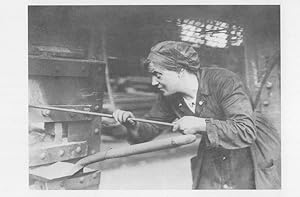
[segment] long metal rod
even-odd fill
[[[110,114],[99,113],[93,112],[89,112],[80,110],[70,109],[62,108],[47,106],[29,105],[30,108],[43,109],[53,110],[58,111],[68,112],[84,114],[96,116],[106,117],[108,118],[112,118],[114,117]],[[130,120],[141,122],[156,124],[160,125],[169,126],[174,126],[174,124],[165,122],[150,120],[143,119],[137,118],[130,118]]]
[[[93,105],[49,105],[52,107],[90,107]]]

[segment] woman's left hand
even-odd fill
[[[204,118],[201,118],[193,116],[185,116],[180,119],[174,122],[174,125],[172,130],[173,132],[178,131],[184,132],[182,133],[184,134],[199,134],[206,131],[206,123]]]

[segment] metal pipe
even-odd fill
[[[110,118],[115,118],[110,114],[99,113],[93,112],[89,112],[80,110],[70,109],[54,107],[49,106],[45,106],[29,105],[30,108],[43,109],[53,110],[58,111],[69,112],[73,113],[77,113],[89,115],[105,117]],[[147,123],[158,124],[158,125],[171,126],[172,126],[173,128],[174,124],[165,122],[150,120],[143,119],[139,118],[130,118],[130,120]]]
[[[100,152],[93,155],[88,156],[76,162],[76,165],[86,166],[90,164],[108,159],[117,158],[133,155],[151,152],[171,148],[175,148],[184,145],[192,143],[196,140],[196,136],[194,135],[189,134],[187,135],[183,135],[169,138],[165,139],[155,140],[156,141],[142,143],[129,146],[115,149],[110,149],[104,152]]]
[[[92,105],[49,105],[52,107],[92,107]]]

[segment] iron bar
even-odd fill
[[[73,113],[77,113],[89,115],[105,117],[109,118],[113,118],[114,117],[110,114],[99,113],[93,112],[89,112],[80,110],[70,109],[54,107],[49,106],[45,106],[29,105],[30,108],[43,109],[53,110],[58,111],[69,112]],[[156,124],[160,125],[169,126],[175,126],[171,123],[163,122],[159,121],[149,120],[138,118],[130,118],[130,120],[141,122]]]

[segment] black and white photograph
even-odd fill
[[[98,189],[275,189],[281,189],[280,165],[280,5],[202,5],[128,6],[28,6],[28,80],[29,102],[29,162],[30,188],[43,190]]]
[[[195,191],[194,195],[205,195],[205,191],[216,192],[221,195],[223,190],[238,192],[272,192],[284,196],[287,186],[286,178],[297,171],[292,165],[297,163],[297,148],[286,140],[298,141],[286,130],[298,130],[287,122],[297,122],[297,114],[291,115],[284,106],[297,106],[286,99],[298,100],[286,90],[294,89],[287,82],[293,82],[286,71],[290,63],[285,63],[289,53],[286,47],[290,41],[284,42],[288,35],[296,35],[297,29],[292,33],[284,30],[286,26],[284,18],[287,14],[286,5],[279,3],[241,4],[174,4],[170,2],[166,4],[38,4],[27,4],[22,7],[26,16],[19,28],[25,28],[21,39],[25,50],[22,54],[24,61],[21,71],[14,67],[15,76],[7,74],[5,84],[14,84],[19,81],[26,86],[14,90],[16,94],[9,103],[3,102],[8,111],[7,118],[16,112],[10,106],[17,102],[16,107],[21,106],[22,121],[12,118],[4,129],[18,128],[25,143],[21,144],[18,137],[14,140],[17,155],[5,153],[5,177],[18,177],[26,182],[19,183],[29,195],[42,190],[121,191]],[[10,163],[21,163],[23,170],[18,174]],[[11,26],[15,19],[7,17],[1,19]],[[5,65],[13,68],[14,55]],[[10,51],[19,45],[6,45],[6,50]],[[294,87],[295,97],[300,88]],[[25,161],[19,161],[18,156],[24,157]],[[8,141],[4,135],[2,141]],[[290,158],[296,159],[291,164]]]

